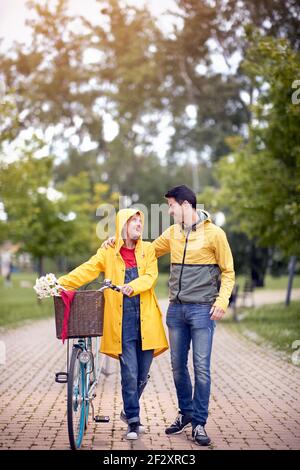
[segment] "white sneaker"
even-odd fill
[[[128,424],[127,418],[125,412],[122,410],[120,414],[120,419],[126,424]],[[139,426],[138,430],[139,434],[144,434],[146,432],[145,427],[141,422],[139,422]]]
[[[126,439],[130,440],[134,440],[138,439],[139,433],[139,426],[137,422],[136,422],[128,425],[128,431],[127,429]]]

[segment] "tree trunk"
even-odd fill
[[[43,264],[44,258],[45,257],[42,256],[38,257],[37,264],[38,277],[40,277],[44,275],[44,271]],[[41,305],[41,299],[37,297],[37,301],[38,305]]]
[[[62,273],[66,273],[67,271],[67,260],[66,256],[59,256],[57,259],[57,270],[59,274]]]
[[[296,264],[296,256],[292,256],[290,257],[289,268],[289,274],[287,292],[285,304],[287,306],[289,306],[291,298],[292,286],[294,276],[295,272]]]
[[[264,287],[264,282],[268,264],[269,254],[268,249],[264,248],[257,247],[253,241],[251,247],[250,260],[251,278],[253,287]]]
[[[44,269],[44,257],[42,256],[41,255],[38,259],[38,273],[39,277],[43,276],[45,274]]]

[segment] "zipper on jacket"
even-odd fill
[[[179,278],[179,285],[178,292],[176,297],[178,302],[181,303],[181,299],[180,301],[179,296],[181,290],[181,286],[182,276],[184,264],[186,253],[187,245],[189,236],[191,232],[191,229],[187,234],[186,236],[185,243],[184,251],[183,256],[182,262],[180,275]]]

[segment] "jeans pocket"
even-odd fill
[[[176,326],[178,323],[178,319],[180,311],[180,307],[182,307],[178,304],[174,304],[170,303],[167,311],[166,320],[167,326]]]
[[[211,309],[211,305],[212,304],[209,303],[205,304],[201,304],[193,305],[192,308],[189,308],[188,315],[188,320],[192,327],[199,328],[203,328],[212,327],[212,323],[210,311]]]

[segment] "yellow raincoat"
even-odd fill
[[[150,242],[145,242],[140,239],[136,242],[135,254],[139,276],[128,284],[134,289],[133,295],[140,295],[140,309],[142,350],[154,349],[155,357],[169,348],[162,321],[162,314],[154,291],[154,287],[158,276],[157,260],[154,248]],[[116,243],[114,248],[99,248],[96,254],[87,261],[66,275],[59,278],[57,282],[67,289],[73,290],[97,278],[101,272],[116,285],[124,285],[125,271],[125,263],[119,251],[124,243],[121,232],[123,227],[130,217],[139,212],[144,224],[144,215],[137,209],[121,209],[117,215],[116,220]],[[103,336],[101,342],[101,352],[117,359],[122,352],[122,328],[123,294],[107,288],[104,292],[105,302]]]

